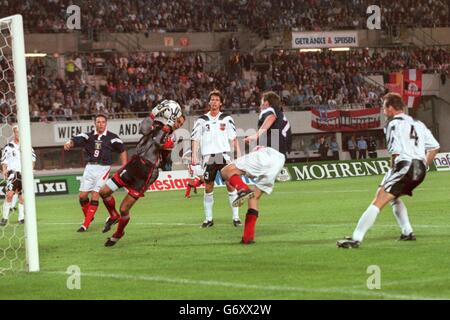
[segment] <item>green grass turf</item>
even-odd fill
[[[403,198],[409,210],[410,218],[418,238],[417,242],[398,242],[399,229],[389,207],[385,208],[359,249],[345,250],[336,248],[336,240],[351,234],[360,216],[372,199],[381,176],[318,181],[279,183],[270,197],[263,197],[256,232],[256,245],[246,246],[238,244],[243,230],[232,226],[231,215],[225,189],[215,189],[215,226],[206,230],[198,228],[203,219],[202,196],[199,194],[184,200],[182,191],[149,193],[135,205],[125,236],[114,248],[103,247],[106,236],[100,232],[106,215],[105,207],[101,206],[89,231],[83,234],[74,231],[79,227],[81,213],[76,196],[37,197],[41,273],[33,274],[18,272],[8,272],[0,278],[0,299],[411,299],[450,298],[450,256],[449,189],[450,173],[429,173],[425,182],[416,190],[413,198]],[[81,290],[67,290],[65,270],[73,264],[81,268]],[[372,264],[381,268],[381,290],[368,290],[366,283],[369,275],[366,270]],[[120,200],[125,193],[118,193],[116,198]],[[15,224],[16,215],[10,219]],[[240,214],[244,218],[244,206]]]

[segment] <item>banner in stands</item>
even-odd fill
[[[450,171],[450,153],[438,153],[434,160],[434,165],[436,166],[436,170],[439,171]]]
[[[404,85],[403,98],[405,103],[407,104],[408,108],[417,108],[420,104],[420,98],[422,95],[422,71],[415,69],[411,69],[407,70],[404,70],[403,75]]]
[[[94,129],[93,121],[89,123],[58,123],[53,126],[54,130],[54,138],[56,143],[64,143],[74,136],[83,133],[89,132]],[[124,140],[138,140],[141,136],[139,133],[139,125],[142,119],[125,119],[122,121],[112,121],[108,122],[107,130],[109,130],[120,136]]]
[[[313,48],[325,48],[348,47],[358,47],[358,33],[355,31],[335,31],[331,32],[292,32],[292,48],[298,49]]]
[[[380,114],[381,116],[381,108],[376,108],[353,110],[334,110],[330,111],[323,109],[315,108],[311,110],[312,115],[311,126],[316,129],[324,131],[355,131],[359,130],[379,128],[381,124]]]

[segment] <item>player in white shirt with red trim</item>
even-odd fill
[[[214,183],[217,173],[231,161],[231,141],[238,156],[241,154],[237,140],[236,128],[232,117],[221,112],[220,110],[223,103],[223,98],[220,91],[214,90],[208,96],[210,111],[198,119],[194,125],[191,137],[192,143],[192,165],[200,164],[198,157],[199,150],[202,157],[201,163],[203,167],[204,171],[205,191],[204,196],[204,206],[205,220],[201,226],[205,228],[213,226],[213,209],[214,199],[213,197]],[[238,208],[232,207],[232,203],[237,197],[236,189],[227,184],[229,200],[233,215],[233,222],[234,226],[241,226]]]

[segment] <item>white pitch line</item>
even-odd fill
[[[385,282],[387,281],[382,281],[381,285],[382,287],[400,285],[419,284],[427,283],[432,282],[450,281],[450,277],[434,277],[436,278],[417,279],[413,280],[397,281]],[[359,285],[354,285],[356,286],[352,286],[349,288],[360,288],[363,286]]]
[[[222,287],[249,290],[292,292],[311,293],[325,293],[348,294],[359,296],[376,297],[383,298],[417,300],[448,300],[450,297],[431,297],[410,295],[406,295],[390,293],[359,290],[355,290],[350,288],[331,288],[327,289],[280,286],[276,286],[268,285],[269,286],[238,283],[215,281],[196,280],[177,278],[172,278],[156,276],[136,276],[116,274],[92,273],[81,273],[81,276],[101,278],[109,278],[121,280],[159,282],[183,285],[198,285],[210,287]],[[43,272],[45,273],[63,275],[69,275],[65,272]]]
[[[353,223],[343,224],[304,224],[300,223],[296,224],[288,223],[290,224],[280,224],[262,223],[257,226],[275,226],[298,227],[309,227],[328,228],[332,228],[353,227]],[[144,225],[167,226],[179,226],[183,227],[200,226],[200,224],[178,223],[151,222],[136,222],[132,225]],[[416,224],[418,225],[413,225],[414,228],[432,228],[445,229],[450,228],[450,225],[446,224],[434,225],[425,224],[425,225]],[[38,225],[50,225],[48,226],[57,225],[80,225],[82,222],[38,222]],[[397,228],[399,227],[393,224],[391,225],[375,225],[374,228]],[[217,224],[213,227],[229,227],[229,224]]]

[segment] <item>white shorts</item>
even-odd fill
[[[109,177],[109,173],[111,169],[111,166],[100,165],[94,164],[87,164],[82,178],[79,191],[82,192],[89,192],[93,191],[98,193],[104,185],[106,181]]]
[[[255,151],[254,151],[235,160],[233,163],[238,169],[244,171],[248,177],[254,180],[256,187],[267,194],[271,194],[276,178],[284,166],[285,160],[285,156],[271,147],[262,147]]]

